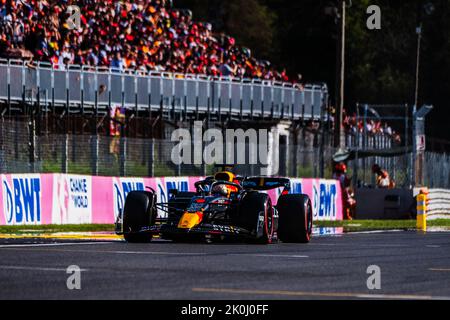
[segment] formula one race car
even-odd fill
[[[307,195],[289,194],[290,188],[290,180],[283,178],[251,177],[245,178],[235,176],[232,172],[223,171],[195,184],[196,192],[179,192],[175,190],[170,191],[171,198],[168,203],[157,203],[156,191],[152,190],[145,192],[132,192],[128,194],[123,212],[117,219],[116,228],[116,233],[123,236],[128,243],[149,243],[155,235],[163,239],[178,242],[187,242],[203,240],[212,241],[234,240],[253,243],[269,244],[279,240],[290,243],[308,243],[311,239],[313,220],[311,201]],[[264,191],[283,188],[282,194],[275,207],[272,203],[271,198]],[[158,219],[158,210],[162,211],[167,213],[167,219]]]

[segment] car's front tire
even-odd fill
[[[155,204],[156,198],[153,193],[141,191],[135,191],[129,193],[126,200],[123,216],[123,232],[125,240],[130,243],[148,243],[152,241],[152,235],[148,233],[141,233],[142,229],[146,227],[150,227],[154,225],[157,213],[156,211]]]

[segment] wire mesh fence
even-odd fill
[[[425,181],[425,185],[431,188],[439,188],[450,189],[450,154],[445,154],[431,153],[427,152],[424,157],[424,161],[425,175],[424,173]]]
[[[0,173],[62,173],[110,176],[146,176],[153,177],[176,176],[199,176],[211,174],[214,169],[214,165],[198,164],[175,164],[172,157],[177,142],[165,139],[135,138],[131,137],[123,138],[116,136],[101,135],[44,133],[40,135],[36,134],[36,122],[0,118]],[[324,141],[330,139],[317,132],[302,130],[294,144],[282,143],[272,152],[279,165],[278,175],[307,178],[312,177],[331,178],[333,170],[333,156],[337,150]],[[354,186],[365,187],[375,186],[375,178],[371,170],[373,165],[377,164],[386,169],[399,187],[411,187],[412,163],[412,153],[394,157],[373,157],[356,159],[348,162],[349,176],[353,176]],[[450,188],[450,155],[437,153],[426,152],[423,161],[426,185],[432,188]],[[237,173],[248,175],[259,175],[265,164],[259,163],[255,165],[241,165],[236,168]],[[246,161],[250,158],[248,153],[252,146],[245,143]]]
[[[11,128],[3,129],[0,153],[0,173],[49,173],[58,172],[74,174],[83,174],[107,176],[158,176],[203,175],[206,169],[203,165],[175,165],[171,159],[171,155],[176,143],[166,140],[111,137],[96,135],[53,134],[31,137],[29,124],[24,123]]]
[[[371,157],[358,159],[350,161],[348,166],[353,177],[353,184],[359,187],[374,187],[376,184],[376,178],[372,171],[372,167],[376,164],[388,172],[391,178],[395,181],[395,185],[400,188],[411,188],[411,165],[412,154],[404,154],[404,155],[392,157]]]
[[[95,135],[68,133],[49,133],[37,134],[36,123],[31,118],[27,121],[10,119],[6,121],[3,117],[0,121],[0,173],[47,173],[58,172],[74,174],[85,174],[107,176],[197,176],[209,174],[215,169],[213,164],[207,165],[203,160],[197,164],[177,164],[172,159],[178,143],[167,139],[138,138],[103,135],[99,134]],[[316,133],[305,133],[303,141],[298,145],[281,144],[271,151],[271,159],[275,159],[278,174],[303,177],[318,177],[324,175],[323,170],[327,166],[327,176],[331,178],[331,165],[328,165],[333,153],[333,149],[327,149],[327,152],[317,146],[320,136]],[[247,175],[261,175],[261,169],[267,167],[269,163],[258,160],[256,164],[250,161],[250,150],[264,151],[260,144],[254,145],[249,141],[245,141],[244,151],[236,149],[231,164],[237,163],[236,172]],[[194,145],[194,140],[190,149],[192,153],[199,152]],[[224,160],[228,160],[226,147],[224,143]],[[203,143],[201,152],[205,151],[207,143]],[[243,151],[245,153],[244,162],[240,161]]]

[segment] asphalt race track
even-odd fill
[[[391,232],[389,233],[349,234],[338,236],[316,237],[310,245],[277,244],[269,246],[230,244],[177,244],[159,241],[146,245],[133,245],[122,242],[60,241],[37,239],[0,239],[0,299],[175,299],[179,300],[214,299],[396,299],[450,299],[450,232],[421,234],[414,232]],[[81,267],[81,290],[68,290],[66,284],[68,276],[66,270],[71,264]],[[367,268],[374,264],[381,268],[381,290],[370,291],[367,287]]]

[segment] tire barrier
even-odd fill
[[[450,219],[450,190],[440,189],[430,189],[429,191],[427,205],[427,213],[428,219],[438,219],[442,218],[446,219]]]

